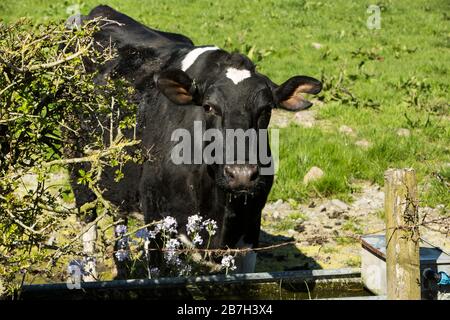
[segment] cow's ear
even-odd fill
[[[277,100],[277,104],[282,108],[292,111],[297,111],[307,109],[311,107],[312,103],[304,98],[300,93],[317,94],[321,91],[322,87],[322,83],[318,80],[311,77],[305,76],[296,76],[291,78],[275,89],[274,90],[275,99]]]
[[[182,105],[189,104],[193,102],[196,91],[196,87],[193,80],[183,71],[178,69],[170,69],[162,72],[155,76],[155,82],[158,89],[169,99],[173,102],[177,104]]]

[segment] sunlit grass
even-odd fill
[[[55,1],[33,0],[13,1],[7,0],[0,3],[1,16],[8,22],[24,15],[38,21],[67,18],[69,6],[78,3],[84,15],[97,4],[107,4],[152,27],[188,35],[198,45],[214,44],[229,50],[238,50],[251,56],[261,70],[279,84],[295,74],[306,74],[328,81],[331,88],[321,96],[327,101],[332,93],[343,93],[335,84],[341,76],[343,87],[354,96],[354,105],[341,99],[327,103],[318,111],[318,117],[331,123],[331,128],[302,128],[294,125],[282,130],[280,137],[280,168],[270,199],[291,199],[301,202],[311,196],[336,197],[346,200],[354,189],[353,179],[363,179],[383,184],[383,172],[390,167],[411,167],[417,170],[422,202],[428,205],[449,204],[450,124],[449,112],[450,36],[450,2],[443,0],[394,1],[390,0],[377,1],[382,10],[381,30],[371,30],[366,27],[368,1],[253,0],[243,1],[171,0]],[[302,183],[303,176],[311,166],[318,166],[326,172],[324,178],[307,186]],[[357,133],[354,138],[339,133],[338,128],[342,125],[350,126]],[[367,151],[354,144],[359,138],[371,142]],[[396,133],[399,127],[409,129],[412,134],[408,137],[399,137]],[[313,48],[312,43],[319,43],[322,47],[318,49]]]

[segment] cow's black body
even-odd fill
[[[227,187],[227,177],[222,174],[224,167],[204,165],[175,165],[170,158],[171,150],[175,143],[171,141],[171,134],[176,129],[184,128],[192,132],[194,120],[201,121],[207,128],[230,129],[267,129],[271,108],[275,107],[276,95],[291,96],[294,86],[305,83],[298,77],[280,88],[266,77],[256,72],[253,63],[245,56],[220,50],[206,52],[184,73],[195,80],[196,92],[191,102],[180,104],[175,103],[161,92],[158,82],[160,75],[167,71],[179,69],[186,54],[195,48],[193,42],[185,36],[153,30],[106,6],[99,6],[93,10],[87,18],[103,17],[120,23],[108,23],[96,35],[96,41],[104,47],[112,43],[118,48],[119,58],[106,66],[102,66],[102,74],[123,76],[130,81],[137,90],[138,111],[137,118],[137,138],[142,141],[139,147],[147,161],[142,165],[126,165],[124,179],[117,183],[113,181],[113,170],[108,170],[103,177],[102,186],[105,190],[105,197],[120,207],[124,213],[137,210],[143,211],[146,223],[170,214],[178,220],[182,233],[188,216],[198,214],[216,220],[220,231],[213,240],[212,247],[258,246],[261,214],[273,182],[273,175],[259,175],[246,192],[233,190]],[[77,185],[75,174],[81,166],[72,167],[74,189],[78,207],[95,198],[87,188]],[[230,67],[251,70],[252,77],[235,85],[225,78],[225,70]],[[217,117],[206,113],[204,107],[205,101],[221,106],[221,116]],[[309,106],[302,100],[297,109],[305,108]]]

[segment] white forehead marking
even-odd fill
[[[185,71],[195,63],[199,56],[205,52],[219,49],[219,48],[214,46],[212,47],[205,47],[197,48],[191,51],[186,55],[181,64],[181,68],[184,72]]]
[[[242,81],[252,76],[249,70],[244,69],[240,70],[235,68],[229,67],[231,68],[228,68],[226,73],[226,77],[233,81],[234,84],[236,85]]]

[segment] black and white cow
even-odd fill
[[[175,216],[181,227],[185,225],[188,216],[198,214],[217,221],[219,230],[212,242],[212,247],[257,247],[260,230],[261,213],[273,182],[273,174],[261,174],[262,164],[175,164],[171,159],[171,152],[176,142],[170,139],[175,129],[185,129],[193,134],[193,121],[200,121],[205,129],[215,128],[223,132],[227,129],[268,129],[272,109],[279,107],[293,111],[305,109],[312,105],[300,93],[318,94],[321,90],[321,83],[316,79],[305,76],[294,76],[279,86],[256,70],[254,64],[245,56],[238,53],[230,53],[214,46],[195,46],[191,40],[181,35],[153,30],[106,6],[97,6],[85,19],[103,17],[119,23],[106,23],[95,36],[99,49],[113,43],[119,51],[119,57],[109,64],[102,67],[102,74],[123,76],[132,83],[138,94],[137,134],[142,143],[138,146],[146,158],[149,149],[152,158],[140,165],[126,165],[124,178],[118,183],[113,182],[112,175],[104,174],[103,188],[105,197],[114,203],[125,213],[136,210],[143,212],[146,224],[167,215]],[[72,183],[78,207],[96,198],[91,191],[76,183],[76,174],[81,165],[75,165],[72,169]],[[255,254],[240,265],[240,271],[252,271],[255,261]]]

